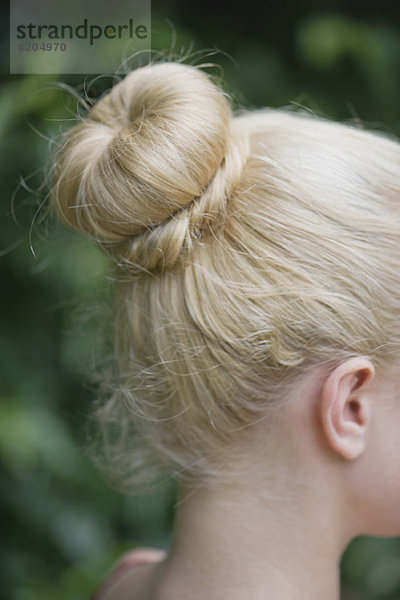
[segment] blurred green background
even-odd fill
[[[127,497],[109,488],[88,459],[84,424],[95,395],[84,374],[98,352],[96,311],[87,311],[93,301],[108,298],[107,263],[97,250],[80,236],[41,219],[44,212],[37,209],[45,194],[39,191],[51,136],[72,123],[76,103],[67,92],[52,88],[55,81],[81,87],[85,76],[8,75],[8,5],[1,4],[0,168],[2,217],[0,221],[1,309],[0,484],[1,525],[0,546],[0,600],[87,600],[110,565],[123,551],[137,545],[167,546],[175,493],[170,486],[143,497]],[[214,61],[223,68],[224,80],[237,105],[250,107],[298,104],[326,116],[344,120],[360,120],[368,127],[400,136],[400,30],[398,6],[374,2],[284,1],[277,3],[249,2],[242,6],[219,2],[204,2],[196,6],[174,0],[158,0],[152,5],[152,48],[177,56],[193,53],[192,63],[203,61],[194,53],[206,49],[212,53],[204,61]],[[342,561],[343,599],[400,599],[400,539],[359,538],[351,544]],[[90,87],[94,97],[111,84],[111,78],[102,78]]]

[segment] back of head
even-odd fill
[[[398,350],[400,297],[398,270],[400,254],[400,226],[398,217],[400,148],[398,142],[377,134],[301,113],[268,109],[234,113],[227,95],[201,68],[175,63],[158,63],[132,71],[97,102],[84,120],[61,136],[55,156],[52,203],[64,222],[91,235],[114,260],[121,276],[115,308],[115,363],[112,372],[104,375],[104,402],[96,413],[108,440],[113,437],[105,455],[113,462],[112,471],[129,488],[152,473],[144,465],[166,466],[183,479],[220,477],[232,464],[232,449],[240,432],[278,406],[286,390],[304,370],[319,364],[332,365],[349,356],[364,354],[383,367]]]

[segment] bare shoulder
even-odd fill
[[[99,591],[92,600],[146,600],[156,580],[160,565],[166,557],[166,552],[159,550],[146,548],[133,550],[122,557],[114,568],[109,578],[103,585]]]

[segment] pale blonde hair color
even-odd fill
[[[123,480],[124,486],[133,488],[153,473],[148,464],[169,468],[178,478],[203,480],[221,476],[234,440],[259,417],[278,407],[286,386],[314,364],[332,365],[352,355],[367,355],[382,367],[398,350],[400,338],[400,145],[395,139],[348,124],[339,124],[299,111],[269,109],[233,112],[231,101],[217,81],[201,69],[177,62],[160,62],[133,70],[97,101],[86,117],[59,138],[54,156],[51,204],[65,223],[92,236],[115,262],[117,293],[113,314],[115,341],[112,372],[104,372],[103,402],[96,412],[104,437],[106,458],[115,477]]]

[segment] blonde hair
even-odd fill
[[[182,480],[207,480],[222,477],[236,439],[259,418],[278,408],[287,388],[306,370],[320,364],[331,366],[352,355],[368,355],[382,368],[397,351],[400,340],[400,228],[399,209],[400,177],[400,146],[397,140],[347,124],[334,123],[304,112],[272,109],[235,111],[220,83],[198,67],[164,61],[131,71],[93,106],[86,118],[60,136],[54,156],[51,203],[63,222],[90,235],[115,262],[116,300],[113,306],[114,345],[111,350],[112,368],[103,372],[102,401],[95,411],[104,439],[105,459],[113,476],[129,490],[143,484],[161,467]]]

